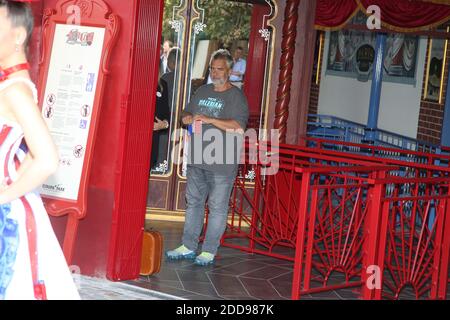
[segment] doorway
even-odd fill
[[[184,221],[185,200],[186,170],[184,158],[185,130],[180,127],[179,116],[198,87],[208,82],[209,58],[214,51],[221,48],[227,49],[233,54],[237,51],[242,51],[242,58],[246,64],[245,72],[240,84],[249,102],[250,115],[248,127],[260,131],[267,126],[267,102],[265,97],[270,81],[270,72],[272,65],[274,29],[270,23],[277,11],[273,0],[238,1],[222,0],[217,1],[197,0],[165,0],[161,46],[160,66],[159,71],[160,87],[167,89],[166,119],[157,119],[167,121],[160,127],[167,127],[154,134],[153,140],[154,148],[147,200],[147,218]],[[157,95],[162,95],[160,91]]]

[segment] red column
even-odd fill
[[[299,50],[295,57],[294,75],[293,79],[294,89],[291,98],[291,116],[288,123],[288,139],[289,143],[298,144],[300,136],[306,134],[307,128],[307,118],[310,101],[310,90],[313,77],[314,61],[314,54],[316,42],[315,18],[316,16],[316,4],[317,0],[310,0],[306,1],[302,0],[300,4],[299,11],[299,21],[297,31],[297,43],[296,50]]]
[[[289,0],[286,3],[283,28],[283,40],[281,44],[280,72],[276,96],[275,116],[273,124],[273,128],[280,130],[280,143],[284,142],[296,144],[299,140],[299,136],[306,133],[306,126],[310,94],[309,90],[312,77],[316,31],[314,27],[316,4],[316,0],[301,1]]]
[[[252,11],[251,28],[249,48],[244,86],[243,90],[248,100],[250,116],[256,116],[260,114],[265,77],[266,56],[268,43],[261,35],[259,31],[263,26],[264,15],[268,15],[270,12],[270,8],[266,5],[259,5],[255,4]]]
[[[274,129],[280,129],[280,135],[279,139],[280,143],[286,143],[287,126],[287,122],[289,115],[289,106],[291,95],[292,73],[294,63],[295,43],[297,32],[298,10],[300,0],[287,0],[284,16],[285,18],[283,28],[283,37],[281,49],[282,55],[280,61],[280,71],[275,112]]]

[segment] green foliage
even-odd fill
[[[163,21],[163,25],[162,36],[164,40],[168,39],[169,40],[173,40],[175,36],[175,32],[174,31],[169,23],[172,19],[173,12],[173,8],[179,4],[180,0],[165,0],[164,2]]]
[[[225,0],[199,0],[199,7],[205,10],[205,20],[204,22],[207,26],[199,37],[203,39],[218,40],[226,46],[237,40],[248,39],[250,32],[250,24],[252,7],[248,4]],[[174,39],[174,34],[169,22],[172,18],[173,7],[179,3],[179,0],[165,0],[165,4],[163,26],[163,35],[164,39]]]

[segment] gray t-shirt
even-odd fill
[[[187,166],[192,166],[215,172],[219,174],[227,175],[236,173],[240,158],[240,152],[242,148],[243,135],[236,133],[232,133],[221,130],[210,124],[203,124],[201,134],[195,132],[190,136]],[[241,90],[234,86],[223,92],[215,92],[213,84],[208,84],[199,88],[188,105],[184,110],[194,115],[200,114],[220,119],[229,120],[236,120],[245,131],[249,114],[247,99]]]

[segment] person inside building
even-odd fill
[[[168,91],[168,100],[169,106],[172,106],[174,87],[175,76],[177,65],[177,61],[180,57],[181,52],[180,48],[176,47],[173,47],[169,52],[167,60],[167,68],[168,72],[162,75],[161,79],[167,83]]]
[[[171,124],[170,123],[172,112],[176,107],[172,104],[176,102],[176,92],[174,92],[174,85],[177,68],[177,62],[180,56],[181,52],[180,48],[174,46],[169,52],[168,56],[167,63],[168,72],[162,75],[161,78],[162,82],[167,84],[167,91],[166,93],[168,105],[167,106],[167,114],[164,116],[167,117],[167,124]],[[166,130],[161,130],[159,133],[159,147],[157,163],[164,163],[166,160],[167,166],[170,161],[169,143],[170,144],[169,134],[170,128]]]
[[[28,72],[29,66],[26,55],[28,45],[33,29],[33,17],[29,3],[4,0],[0,0],[0,120],[1,124],[0,143],[0,160],[2,164],[2,183],[0,187],[0,299],[40,300],[49,299],[80,299],[79,295],[61,248],[52,228],[48,215],[38,194],[34,190],[41,185],[52,174],[57,170],[59,162],[57,150],[37,105],[37,92]],[[21,147],[23,140],[26,145]]]
[[[233,61],[233,65],[230,77],[230,81],[231,83],[239,88],[242,88],[245,73],[246,69],[246,61],[243,57],[243,48],[238,46],[234,52]]]
[[[212,54],[210,62],[210,73],[213,83],[204,85],[199,88],[182,114],[182,124],[193,126],[188,155],[187,173],[186,200],[187,204],[182,245],[175,249],[166,252],[167,258],[175,260],[182,259],[195,259],[194,263],[198,265],[208,265],[213,263],[223,234],[226,228],[230,197],[237,172],[244,131],[247,124],[249,113],[247,100],[242,91],[230,83],[229,79],[233,62],[233,58],[227,50],[220,49]],[[200,254],[196,256],[200,234],[203,228],[206,198],[209,212],[207,230]],[[209,153],[213,148],[214,152]]]
[[[159,155],[164,152],[167,148],[167,146],[160,144],[160,139],[161,135],[168,131],[170,124],[170,110],[168,100],[168,87],[167,82],[160,78],[158,84],[156,95],[156,100],[154,122],[152,143],[151,158],[151,170],[158,172],[165,173],[164,163],[160,163],[159,164],[160,159]],[[163,167],[159,167],[163,164]]]
[[[165,40],[163,44],[162,50],[162,54],[160,57],[160,73],[163,74],[167,72],[169,72],[168,67],[168,56],[169,52],[173,46],[173,42],[169,40]]]

